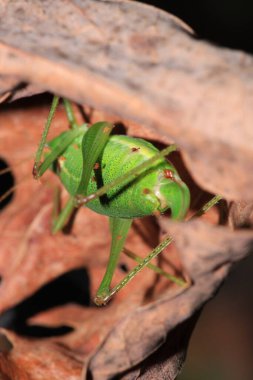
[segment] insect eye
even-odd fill
[[[169,169],[164,169],[163,172],[164,178],[170,179],[174,179],[174,177],[173,172]]]

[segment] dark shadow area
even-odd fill
[[[90,303],[89,277],[87,271],[83,268],[73,270],[61,276],[48,284],[44,286],[33,295],[15,307],[9,310],[0,317],[0,326],[12,330],[21,335],[36,337],[46,337],[62,335],[72,331],[72,328],[65,326],[61,326],[52,328],[40,326],[29,326],[26,321],[37,314],[50,309],[70,303],[74,303],[88,307]]]
[[[9,191],[15,186],[15,179],[13,174],[8,164],[4,159],[0,158],[0,211],[6,207],[11,201],[13,199],[14,193]]]
[[[209,40],[216,44],[226,47],[244,50],[248,52],[253,52],[253,24],[252,20],[253,8],[253,2],[250,0],[225,0],[221,1],[217,0],[208,0],[204,1],[200,0],[191,1],[183,0],[172,1],[154,0],[141,0],[140,2],[156,6],[179,17],[193,28],[199,38]]]
[[[127,127],[121,122],[115,122],[114,125],[114,127],[112,131],[111,135],[126,135],[127,133]]]
[[[236,379],[251,380],[253,377],[253,364],[252,360],[253,346],[253,327],[252,323],[253,309],[252,281],[253,256],[251,252],[248,257],[241,261],[235,266],[226,280],[212,301],[208,303],[205,307],[192,336],[185,368],[177,380],[238,380]]]
[[[40,94],[22,98],[9,103],[4,103],[0,104],[0,110],[1,112],[6,111],[13,110],[22,110],[29,107],[29,108],[41,106],[46,105],[48,105],[48,110],[50,109],[50,105],[52,101],[52,94],[45,92]]]

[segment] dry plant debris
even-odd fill
[[[0,369],[5,379],[87,379],[100,380],[116,378],[123,379],[174,379],[181,368],[190,335],[202,306],[214,294],[234,263],[247,255],[252,249],[252,171],[252,142],[253,59],[245,53],[218,48],[195,38],[188,28],[174,17],[155,8],[124,0],[107,1],[77,0],[45,2],[2,0],[0,4],[0,98],[2,102],[47,91],[65,96],[85,106],[90,112],[91,121],[106,119],[125,123],[128,133],[152,139],[162,144],[174,141],[180,146],[182,170],[192,189],[193,199],[208,196],[205,191],[222,194],[229,203],[213,210],[201,220],[195,220],[182,225],[169,222],[167,217],[159,218],[160,232],[173,234],[176,244],[160,258],[160,264],[168,267],[169,259],[173,265],[175,272],[183,272],[193,283],[188,289],[182,289],[171,285],[147,269],[104,309],[73,304],[58,306],[33,316],[26,323],[48,326],[70,326],[74,331],[62,336],[39,339],[28,339],[3,329],[0,338]],[[30,178],[32,159],[49,108],[43,106],[16,108],[4,107],[0,115],[0,156],[12,167],[16,182],[20,184],[11,203],[0,214],[0,272],[2,279],[0,290],[0,312],[8,310],[33,294],[45,284],[74,268],[86,268],[89,274],[91,295],[93,295],[104,270],[109,244],[109,230],[105,218],[84,208],[78,212],[70,234],[59,234],[53,237],[50,232],[53,189],[58,180],[49,174],[38,184]],[[153,220],[136,223],[126,245],[144,256],[159,239],[159,229]],[[66,120],[60,108],[52,128],[55,135],[66,128]],[[122,275],[119,267],[115,277],[115,283]],[[124,257],[123,262],[130,267],[134,264]]]

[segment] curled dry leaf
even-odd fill
[[[188,167],[197,182],[205,189],[214,193],[219,193],[231,200],[252,199],[252,176],[250,176],[253,153],[249,143],[253,138],[252,134],[253,68],[252,57],[242,52],[217,48],[203,41],[195,39],[189,32],[176,18],[160,10],[131,1],[124,0],[106,1],[83,0],[45,2],[3,0],[1,5],[0,46],[0,72],[9,81],[11,77],[18,78],[20,83],[28,82],[42,89],[63,95],[81,103],[87,104],[154,129],[162,138],[166,136],[176,141],[181,148]],[[12,87],[4,85],[3,95],[8,90],[12,91]]]
[[[44,379],[57,380],[67,379],[72,380],[79,380],[82,369],[82,363],[79,357],[62,346],[53,343],[41,341],[39,345],[34,341],[30,341],[19,337],[13,333],[2,329],[1,332],[12,344],[13,348],[10,352],[1,354],[0,367],[1,374],[5,375],[10,379],[31,380],[29,379],[38,380]]]
[[[231,204],[230,215],[230,224],[235,228],[249,227],[253,227],[253,202],[248,202],[243,201],[239,202],[234,202]]]
[[[49,339],[79,354],[85,364],[85,373],[91,373],[94,379],[108,379],[121,372],[123,380],[134,373],[145,379],[154,378],[156,373],[171,373],[171,378],[175,377],[183,361],[189,337],[197,317],[195,313],[214,292],[225,277],[232,263],[246,255],[252,234],[246,231],[229,231],[226,227],[212,229],[210,225],[189,223],[184,226],[171,224],[164,218],[162,227],[173,235],[181,253],[181,262],[193,282],[193,286],[186,290],[174,288],[163,287],[164,297],[145,307],[139,308],[149,293],[149,298],[157,294],[155,290],[161,281],[156,284],[155,276],[149,270],[139,277],[137,282],[133,281],[126,290],[103,311],[96,308],[86,308],[75,305],[62,306],[33,317],[29,323],[50,326],[70,326],[75,330],[66,336]],[[2,212],[0,223],[3,227],[1,247],[1,274],[3,278],[0,306],[2,310],[12,306],[33,293],[47,282],[72,268],[84,266],[88,269],[91,280],[91,292],[94,293],[105,266],[109,244],[108,230],[104,218],[88,210],[81,210],[75,221],[73,231],[70,235],[51,236],[50,231],[52,186],[56,183],[51,175],[41,185],[31,179],[16,190],[14,201]],[[46,116],[46,108],[33,108],[27,111],[13,110],[1,114],[1,153],[3,158],[12,165],[17,182],[30,175],[32,162],[25,159],[34,149],[39,138],[41,125]],[[137,233],[130,235],[129,243],[138,252],[150,250]],[[52,131],[58,134],[66,122],[62,110],[58,110]],[[218,218],[214,209],[208,218],[215,222]],[[166,253],[176,266],[171,251]],[[151,286],[158,285],[150,292]],[[16,162],[24,162],[17,167]],[[15,148],[22,145],[22,150]],[[116,273],[116,281],[120,274]],[[147,235],[153,235],[150,230]],[[176,340],[176,347],[172,344]]]
[[[193,281],[192,286],[174,297],[170,291],[161,298],[151,304],[137,309],[128,315],[112,330],[97,354],[93,356],[89,364],[89,368],[92,373],[94,379],[111,379],[115,373],[115,367],[120,372],[128,370],[130,366],[134,367],[138,366],[141,373],[147,373],[137,378],[149,379],[149,371],[154,378],[158,378],[162,367],[167,368],[167,373],[173,374],[169,378],[174,379],[178,372],[182,358],[182,346],[184,350],[189,334],[194,325],[194,315],[207,300],[216,292],[218,287],[226,276],[233,263],[240,260],[252,251],[253,243],[253,233],[248,231],[233,232],[224,227],[209,226],[200,221],[195,221],[180,225],[170,223],[170,231],[175,238],[176,243],[182,250],[182,260]],[[159,358],[159,350],[163,351],[165,348],[167,356],[162,361],[156,360],[151,365],[149,360],[147,367],[142,360],[154,352],[155,357]],[[177,368],[173,373],[175,355],[179,361]],[[175,344],[170,343],[173,336],[179,337]],[[182,330],[184,334],[180,336],[181,323],[183,323]]]
[[[95,118],[103,111],[115,121],[130,120],[130,132],[147,138],[151,137],[161,143],[174,140],[179,144],[188,172],[203,188],[233,200],[252,199],[252,176],[250,176],[253,154],[248,142],[252,140],[252,58],[247,54],[218,48],[194,38],[174,17],[154,8],[125,0],[111,1],[74,0],[63,2],[4,1],[0,9],[0,46],[1,100],[36,93],[41,89],[60,94],[96,109],[90,114]],[[183,362],[188,341],[200,308],[212,296],[226,276],[232,264],[244,257],[249,252],[253,234],[238,228],[251,225],[252,211],[250,204],[232,206],[229,224],[238,227],[237,231],[198,222],[181,225],[162,223],[163,228],[174,236],[181,260],[171,259],[178,272],[183,267],[193,283],[187,290],[161,285],[161,280],[148,270],[134,281],[104,310],[73,305],[62,306],[33,317],[29,322],[49,326],[66,325],[74,328],[73,332],[65,336],[45,339],[43,343],[25,341],[8,332],[2,332],[13,345],[12,353],[0,357],[0,367],[7,376],[22,379],[38,379],[38,373],[44,378],[54,379],[49,372],[37,372],[43,362],[50,360],[58,378],[64,378],[71,373],[74,379],[81,374],[80,358],[85,364],[83,377],[101,380],[114,378],[131,379],[175,378]],[[94,294],[105,267],[109,245],[109,231],[104,218],[83,208],[77,215],[71,234],[62,234],[52,237],[50,231],[53,189],[56,183],[55,177],[48,175],[42,185],[30,180],[17,189],[13,202],[2,212],[0,221],[1,239],[0,272],[3,279],[0,289],[0,311],[8,309],[35,292],[44,284],[73,268],[86,267],[91,280],[91,293]],[[29,112],[7,110],[1,115],[0,144],[1,157],[12,165],[17,183],[30,175],[32,163],[26,160],[35,151],[47,109],[33,107]],[[154,234],[154,242],[147,239],[154,224],[137,224],[129,237],[127,245],[145,254],[158,238],[158,230]],[[66,120],[60,110],[55,121],[55,133],[65,128]],[[115,277],[116,282],[123,274],[118,270]],[[123,260],[130,268],[133,264],[127,259]]]

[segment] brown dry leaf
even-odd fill
[[[246,231],[233,232],[224,227],[212,229],[210,224],[201,225],[189,223],[184,226],[171,224],[168,227],[166,217],[163,222],[163,229],[171,232],[180,246],[181,260],[194,285],[185,291],[177,288],[167,289],[168,281],[162,298],[147,306],[135,309],[142,304],[147,291],[154,283],[154,276],[149,270],[139,276],[138,281],[131,284],[105,310],[70,305],[56,308],[31,318],[30,323],[51,326],[69,326],[74,328],[74,332],[59,338],[50,338],[49,340],[63,345],[73,352],[78,352],[86,365],[86,372],[91,373],[94,379],[108,379],[122,372],[122,379],[133,376],[132,367],[136,376],[146,379],[157,377],[157,373],[171,374],[171,378],[175,377],[184,358],[188,340],[196,320],[195,313],[214,292],[226,275],[232,262],[244,257],[248,253],[247,245],[253,235]],[[52,190],[49,183],[54,180],[50,176],[42,185],[30,180],[16,191],[14,200],[2,213],[0,222],[3,226],[1,258],[1,273],[3,277],[0,306],[2,310],[12,306],[35,291],[46,282],[70,269],[83,265],[88,268],[92,282],[92,293],[97,287],[106,263],[109,244],[108,230],[103,217],[84,209],[76,218],[72,235],[50,236],[51,204]],[[27,111],[13,110],[2,113],[0,122],[2,126],[0,138],[2,155],[12,166],[18,182],[31,173],[32,161],[26,161],[20,166],[14,166],[33,151],[40,134],[40,127],[46,116],[46,109],[33,108]],[[58,110],[52,131],[57,134],[66,122],[62,110]],[[133,243],[136,251],[147,250],[139,236],[132,235],[127,244]],[[23,252],[22,260],[17,262],[19,251]],[[212,210],[211,220],[216,221],[216,213]],[[167,254],[173,262],[172,253],[168,250]],[[94,257],[94,250],[99,254]],[[176,352],[174,344],[170,342],[176,342]],[[248,212],[243,216],[247,219]],[[15,148],[21,146],[22,150]]]
[[[53,188],[57,183],[52,175],[43,180],[42,185],[31,179],[32,153],[35,149],[40,136],[41,130],[40,126],[44,123],[47,109],[42,107],[34,107],[26,111],[18,109],[6,109],[0,116],[0,146],[1,156],[12,168],[18,186],[13,201],[1,212],[0,227],[2,232],[1,239],[0,271],[2,278],[2,283],[0,289],[0,309],[3,311],[15,305],[35,292],[46,283],[71,269],[83,266],[88,269],[91,281],[91,293],[94,294],[102,277],[107,260],[110,240],[109,232],[105,217],[96,214],[87,209],[80,210],[75,221],[71,235],[59,234],[53,237],[50,232]],[[157,280],[155,274],[147,270],[139,276],[138,281],[134,281],[116,297],[104,311],[95,307],[86,308],[75,305],[57,308],[44,313],[44,318],[39,315],[31,320],[42,325],[61,325],[73,327],[75,332],[59,338],[48,339],[63,344],[71,350],[80,354],[86,363],[114,325],[139,305],[152,296],[150,290]],[[127,241],[127,246],[138,252],[147,253],[157,242],[155,238],[156,234],[151,222],[143,220],[146,223],[136,224]],[[56,133],[63,129],[66,122],[63,110],[59,109],[56,116],[52,130]],[[116,283],[122,275],[118,269],[114,280]],[[123,260],[129,267],[134,266],[132,262],[128,259]],[[166,289],[169,284],[166,280]],[[177,288],[175,292],[182,291]],[[55,312],[57,317],[55,321]]]
[[[179,264],[175,247],[167,252],[177,272],[183,270],[193,282],[191,287],[183,290],[163,282],[150,271],[146,270],[124,290],[103,310],[94,307],[86,308],[75,305],[62,306],[34,316],[29,322],[50,326],[63,325],[73,327],[75,331],[65,336],[27,342],[8,332],[3,332],[14,346],[11,353],[0,357],[0,367],[6,376],[21,379],[35,379],[42,362],[52,361],[57,378],[66,378],[65,369],[74,370],[73,379],[81,375],[80,358],[85,364],[83,378],[97,380],[111,379],[115,376],[120,379],[175,379],[183,362],[189,338],[201,307],[215,292],[228,273],[232,264],[249,254],[252,242],[252,233],[238,229],[252,224],[252,205],[245,200],[252,199],[252,181],[251,170],[253,153],[249,143],[252,139],[252,87],[253,72],[252,57],[243,53],[215,47],[194,38],[183,24],[172,16],[154,8],[124,0],[106,1],[78,0],[43,2],[2,0],[0,7],[0,102],[46,90],[63,95],[87,106],[93,119],[104,118],[116,121],[128,120],[129,132],[165,144],[173,140],[179,144],[186,166],[186,178],[193,177],[204,189],[221,194],[231,200],[243,200],[231,207],[229,218],[230,226],[237,227],[237,231],[224,227],[212,227],[210,223],[196,222],[187,223],[183,226],[160,221],[163,228],[174,236],[182,260]],[[78,212],[71,234],[60,234],[52,237],[50,231],[53,188],[57,180],[48,174],[42,185],[31,180],[17,189],[13,202],[2,212],[0,221],[1,239],[0,272],[3,279],[0,289],[0,310],[6,310],[32,294],[46,283],[73,268],[86,267],[91,280],[91,294],[95,293],[106,264],[110,240],[106,219],[84,208]],[[0,154],[13,168],[17,182],[30,175],[32,162],[24,160],[35,152],[47,111],[44,107],[34,108],[29,111],[7,109],[0,117]],[[157,228],[151,242],[146,237],[152,235],[153,223],[135,225],[127,244],[134,251],[145,254],[158,238]],[[54,124],[55,135],[66,126],[66,120],[60,109]],[[201,192],[190,178],[192,193]],[[54,378],[48,373],[42,372],[42,378]],[[123,276],[118,269],[114,281]],[[129,259],[123,259],[129,267],[133,265]]]
[[[240,202],[234,202],[231,204],[230,213],[230,224],[235,228],[249,227],[253,227],[253,203],[242,201]]]
[[[224,227],[210,227],[199,220],[181,225],[170,223],[170,230],[176,240],[176,244],[183,250],[182,261],[193,281],[193,285],[174,297],[170,291],[161,298],[149,305],[138,308],[124,318],[109,334],[97,354],[92,357],[88,367],[94,379],[111,379],[116,373],[129,370],[129,367],[138,367],[140,375],[138,379],[164,378],[175,379],[183,360],[188,339],[195,322],[195,314],[206,301],[216,292],[218,287],[226,276],[233,263],[240,260],[253,250],[253,233],[248,231],[233,232]],[[142,362],[145,357],[150,357],[147,361]],[[148,356],[154,352],[153,358]],[[118,372],[114,371],[116,367]]]
[[[175,378],[178,372],[180,364],[184,359],[185,351],[191,331],[195,324],[199,309],[216,290],[227,274],[233,262],[238,261],[252,250],[253,240],[252,233],[247,231],[233,232],[224,227],[211,227],[198,221],[181,226],[170,224],[170,229],[176,237],[177,244],[182,247],[182,260],[192,277],[193,285],[182,293],[172,296],[171,292],[150,305],[135,310],[127,315],[111,332],[97,353],[92,358],[88,368],[94,379],[108,379],[121,372],[128,370],[128,375],[122,375],[121,379],[133,378],[133,373],[141,379],[164,378]],[[33,321],[50,324],[50,320],[60,324],[70,316],[69,325],[78,329],[78,324],[82,325],[87,315],[76,307],[70,306],[37,317]],[[65,345],[73,344],[78,337],[69,336],[62,339]],[[134,370],[129,373],[129,367],[134,367]],[[144,357],[149,358],[143,362]],[[151,352],[155,353],[150,357]]]
[[[0,368],[1,374],[6,375],[7,379],[34,380],[40,380],[44,379],[57,380],[67,379],[72,380],[79,380],[82,369],[82,362],[76,353],[75,354],[62,346],[48,342],[41,342],[37,345],[36,341],[24,339],[19,337],[13,333],[2,329],[1,332],[12,345],[12,349],[7,353],[1,353]]]
[[[24,2],[3,0],[0,11],[1,22],[0,29],[0,72],[9,81],[11,76],[21,84],[29,82],[43,89],[66,96],[80,103],[85,103],[108,112],[137,122],[148,127],[155,128],[162,138],[166,136],[176,141],[182,150],[188,167],[197,182],[205,189],[214,193],[221,193],[225,198],[233,200],[252,199],[253,178],[250,174],[253,156],[252,147],[248,143],[253,140],[252,132],[253,72],[252,57],[242,52],[217,48],[203,41],[195,39],[184,25],[174,17],[160,10],[136,2],[123,0],[107,1],[84,0],[35,2],[31,0]],[[5,84],[3,94],[12,89]]]

